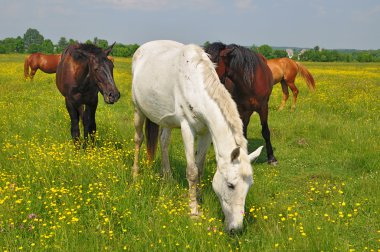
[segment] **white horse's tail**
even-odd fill
[[[155,123],[146,118],[145,127],[146,142],[147,148],[147,152],[149,161],[152,161],[154,158],[157,147],[159,131],[159,126]]]

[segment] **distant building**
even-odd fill
[[[294,53],[292,49],[286,49],[286,51],[288,55],[289,58],[291,59],[293,57]]]

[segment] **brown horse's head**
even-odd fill
[[[108,57],[115,43],[108,48],[109,49],[104,50],[90,44],[82,44],[76,51],[76,55],[74,55],[74,58],[83,58],[87,61],[88,65],[88,76],[95,82],[104,98],[104,102],[111,104],[115,103],[120,97],[120,93],[115,84],[113,76],[113,70],[114,66],[112,61]]]

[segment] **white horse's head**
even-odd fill
[[[229,232],[233,232],[240,231],[243,226],[243,221],[245,202],[246,196],[253,182],[253,174],[250,162],[256,159],[260,155],[263,145],[254,152],[249,155],[244,151],[241,151],[239,147],[233,150],[231,154],[231,158],[228,160],[219,160],[218,164],[219,166],[214,176],[212,186],[220,201],[225,217],[226,230]]]

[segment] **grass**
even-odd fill
[[[23,55],[0,55],[0,251],[119,251],[123,250],[132,251],[284,251],[288,250],[307,251],[378,251],[380,247],[379,188],[380,138],[380,104],[378,100],[380,93],[380,64],[338,63],[304,63],[317,81],[317,92],[310,93],[301,78],[296,79],[300,92],[297,109],[291,113],[289,100],[285,110],[277,111],[282,96],[280,86],[276,84],[271,98],[269,125],[271,129],[272,141],[279,164],[276,168],[265,164],[265,152],[254,165],[254,182],[246,201],[245,228],[241,235],[231,236],[224,232],[221,207],[210,183],[216,166],[213,149],[209,151],[206,163],[206,173],[201,185],[203,198],[202,207],[204,215],[198,220],[189,219],[187,184],[185,177],[186,162],[179,130],[174,131],[170,148],[170,157],[175,179],[167,181],[160,178],[160,156],[152,166],[143,159],[140,178],[134,183],[130,174],[133,161],[133,109],[130,90],[131,82],[130,59],[116,58],[115,80],[122,96],[118,103],[111,106],[100,100],[97,113],[98,132],[95,147],[76,151],[70,139],[70,124],[63,98],[55,87],[55,76],[37,72],[34,82],[23,80]],[[262,144],[258,115],[253,115],[248,132],[250,151]]]

